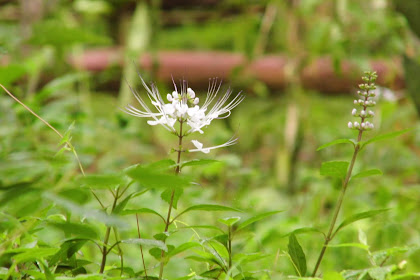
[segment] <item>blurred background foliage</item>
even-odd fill
[[[354,0],[266,0],[256,1],[230,0],[144,1],[122,0],[0,0],[0,83],[62,133],[71,127],[72,141],[87,173],[112,173],[137,163],[148,163],[164,158],[174,158],[169,152],[175,140],[162,129],[148,126],[144,120],[123,115],[118,109],[133,101],[126,84],[138,85],[135,62],[146,52],[155,55],[161,50],[206,51],[223,51],[243,54],[250,60],[268,55],[284,55],[294,61],[285,69],[290,81],[285,88],[278,90],[235,69],[230,75],[222,91],[230,84],[236,92],[243,89],[247,97],[229,119],[217,122],[206,129],[204,141],[208,145],[221,143],[235,132],[240,138],[239,144],[212,155],[221,162],[188,171],[198,179],[200,186],[188,189],[180,203],[184,206],[211,201],[245,209],[249,214],[272,210],[286,210],[269,220],[257,224],[249,236],[242,236],[235,246],[237,251],[266,253],[270,256],[252,269],[270,269],[274,278],[293,273],[293,267],[281,253],[287,246],[287,238],[280,237],[299,227],[316,225],[324,231],[339,188],[336,183],[319,175],[320,162],[328,160],[348,160],[352,151],[348,146],[339,146],[316,152],[317,147],[335,139],[356,136],[347,128],[355,92],[344,92],[332,95],[305,88],[300,77],[301,70],[312,61],[322,56],[330,57],[336,71],[340,71],[340,62],[345,59],[367,71],[370,59],[382,59],[385,64],[396,58],[405,68],[405,89],[396,91],[382,87],[374,131],[366,134],[366,138],[386,132],[418,126],[419,86],[419,27],[420,1]],[[58,246],[67,235],[46,225],[60,214],[77,221],[81,215],[51,199],[51,193],[68,199],[93,211],[99,208],[89,191],[77,185],[79,171],[72,153],[58,154],[60,138],[5,94],[1,94],[0,105],[0,253],[17,246]],[[337,237],[336,244],[358,242],[358,229],[365,231],[372,251],[395,247],[405,247],[388,262],[408,261],[407,272],[419,272],[420,148],[420,134],[415,130],[395,140],[379,143],[364,151],[355,169],[380,168],[385,175],[352,182],[343,211],[343,216],[371,209],[392,208],[387,214],[352,225]],[[113,65],[100,71],[88,71],[75,66],[69,58],[80,55],[86,50],[103,47],[124,49],[124,66]],[[369,266],[367,255],[358,248],[330,248],[322,270],[360,269]],[[323,239],[316,235],[301,235],[300,241],[313,267]],[[131,205],[143,205],[155,209],[166,209],[157,192],[151,192],[130,201]],[[191,261],[177,260],[168,264],[174,276],[186,275],[195,264]],[[159,80],[155,68],[147,72],[139,67],[139,72],[149,81],[155,79],[162,93],[171,92],[172,85]],[[87,271],[97,271],[99,257],[93,244],[83,251],[84,258],[93,262],[85,266]],[[128,248],[127,266],[136,271],[141,270],[137,248]],[[145,237],[157,231],[155,219],[145,216],[142,220]],[[131,228],[120,233],[127,238],[136,237],[135,220],[130,220]],[[197,225],[204,217],[191,215],[184,222]],[[102,223],[91,221],[97,228],[100,236],[105,231]],[[1,255],[1,267],[7,267],[8,255]],[[98,196],[111,203],[107,193],[99,191]],[[110,263],[118,264],[117,257],[110,257]],[[209,214],[208,221],[216,220]]]

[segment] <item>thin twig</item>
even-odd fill
[[[147,271],[144,258],[143,249],[141,243],[140,245],[140,249],[142,261],[145,274],[146,280],[148,279]],[[138,214],[136,212],[136,218],[137,226],[138,236],[140,240],[141,238],[141,236],[139,224]]]

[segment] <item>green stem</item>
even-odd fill
[[[178,136],[178,144],[177,163],[176,167],[175,172],[177,175],[181,172],[180,167],[182,148],[183,132],[183,122],[181,119],[180,124],[180,130]],[[164,232],[167,232],[170,224],[171,224],[171,213],[173,205],[175,193],[175,189],[173,189],[171,195],[168,211],[167,217],[165,223],[165,228]],[[159,280],[161,280],[163,276],[163,274],[165,263],[164,259],[165,255],[165,253],[162,249],[161,254],[161,260],[160,265]]]
[[[229,270],[230,270],[232,266],[232,226],[228,226],[228,245],[229,261],[229,268],[228,266]]]
[[[363,130],[359,130],[358,143],[355,147],[351,162],[349,167],[344,181],[343,182],[341,191],[336,206],[331,223],[330,224],[329,230],[327,235],[323,246],[317,261],[313,272],[312,277],[316,277],[315,276],[324,256],[326,250],[329,243],[334,236],[333,232],[341,207],[343,203],[344,198],[351,176],[356,159],[358,154],[360,150],[360,143],[362,136]],[[363,123],[363,118],[362,121]]]
[[[102,251],[102,259],[99,273],[101,274],[104,272],[107,256],[109,250],[107,249],[110,235],[111,229],[112,228],[111,226],[107,226],[107,227],[104,239]],[[112,206],[111,213],[113,212],[116,206],[117,202],[119,198],[119,187],[117,190],[116,196],[115,194],[113,204]]]

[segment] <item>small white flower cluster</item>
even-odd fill
[[[156,108],[157,112],[153,112],[138,93],[130,87],[135,97],[140,104],[143,110],[140,110],[130,105],[126,106],[124,111],[129,114],[138,117],[153,118],[146,122],[150,125],[162,125],[164,128],[178,136],[183,137],[195,132],[204,133],[202,129],[207,126],[215,119],[221,119],[229,117],[232,109],[236,107],[239,103],[243,101],[244,97],[240,92],[229,103],[228,100],[232,93],[231,89],[228,89],[224,95],[215,101],[216,97],[222,83],[214,79],[210,79],[208,92],[205,100],[203,104],[199,107],[199,99],[191,88],[187,87],[187,84],[184,80],[179,91],[174,83],[175,89],[171,94],[167,94],[166,98],[168,102],[166,103],[163,99],[157,88],[153,83],[150,89],[140,76],[143,86],[147,91],[151,104]],[[237,140],[235,137],[223,144],[215,147],[203,148],[203,144],[196,140],[192,140],[193,145],[198,149],[188,150],[191,152],[199,151],[204,153],[208,153],[212,149],[223,147],[235,144]],[[190,127],[186,129],[183,125],[185,124]],[[178,122],[179,126],[174,125]]]
[[[365,119],[371,118],[376,114],[371,110],[367,110],[368,107],[373,107],[377,104],[374,100],[370,100],[376,96],[375,90],[376,88],[375,81],[377,77],[376,72],[365,72],[365,74],[362,78],[365,83],[358,85],[361,90],[357,91],[358,96],[359,94],[360,99],[354,100],[354,105],[358,105],[362,108],[359,110],[355,108],[352,111],[352,115],[355,117],[360,117],[361,119],[360,123],[356,121],[348,123],[348,128],[357,130],[361,131],[368,130],[372,130],[375,126],[370,122]]]

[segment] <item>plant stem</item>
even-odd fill
[[[142,245],[140,243],[140,249],[142,261],[145,274],[146,280],[148,279],[147,271],[144,258],[143,249]],[[137,226],[138,236],[140,240],[141,238],[141,236],[139,224],[138,214],[136,214],[136,218]]]
[[[180,130],[178,136],[178,144],[177,159],[177,163],[176,167],[175,172],[178,175],[180,172],[180,165],[182,149],[183,131],[183,122],[184,121],[180,120]],[[170,224],[171,224],[171,212],[172,210],[175,193],[175,189],[173,189],[171,195],[168,211],[167,217],[165,223],[165,228],[164,232],[167,232]],[[162,249],[161,254],[161,260],[160,265],[159,280],[161,280],[162,279],[165,263],[164,259],[165,255],[165,253]]]
[[[362,136],[363,130],[359,130],[357,143],[354,148],[354,152],[345,178],[343,182],[340,194],[336,206],[331,223],[330,224],[329,230],[317,261],[313,272],[311,277],[315,277],[315,276],[324,256],[326,250],[329,243],[334,236],[333,231],[339,214],[350,179],[356,159],[358,154],[360,150],[360,143]],[[362,121],[363,123],[363,118]]]
[[[110,234],[112,226],[108,226],[107,227],[104,239],[102,251],[102,258],[101,265],[99,273],[101,274],[104,272],[106,261],[107,255],[109,251],[107,250]],[[116,206],[119,196],[119,187],[117,190],[116,196],[115,194],[113,204],[112,206],[111,213],[113,212]]]
[[[228,245],[229,261],[229,268],[228,266],[229,270],[230,270],[232,266],[232,226],[228,226]]]

